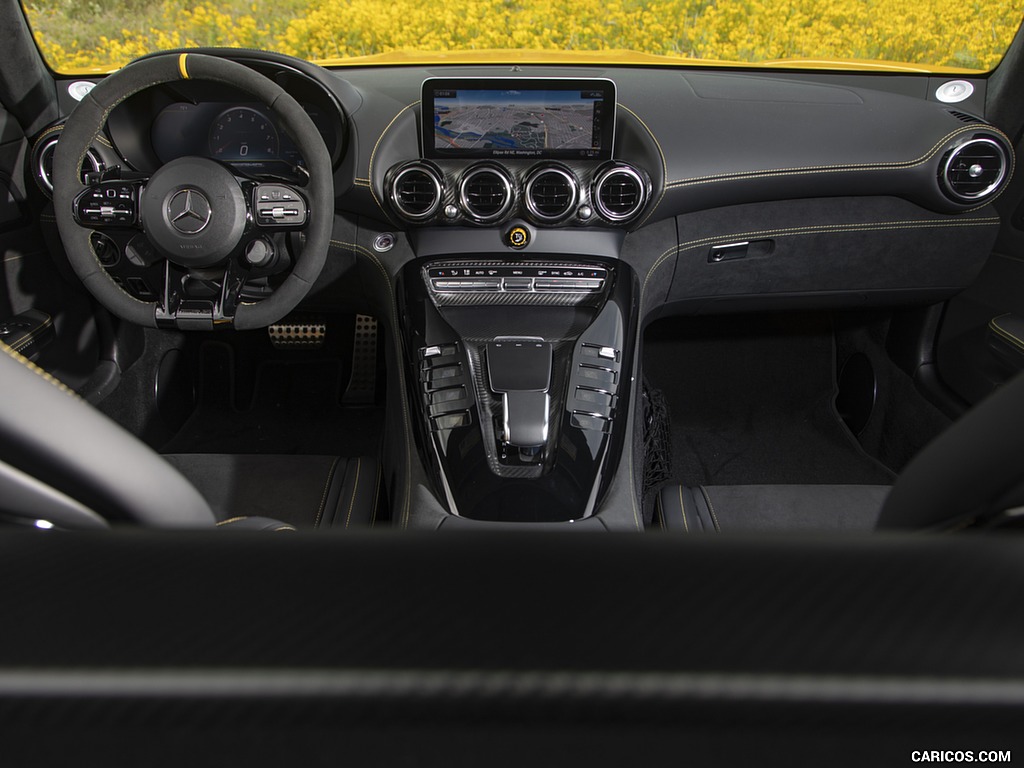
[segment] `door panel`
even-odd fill
[[[1018,172],[997,207],[1004,222],[995,249],[978,278],[967,290],[949,302],[945,312],[938,340],[937,357],[939,372],[945,383],[958,395],[969,403],[976,403],[998,386],[1024,369],[1024,205],[1024,175]],[[1024,148],[1019,143],[1016,151],[1019,158]]]

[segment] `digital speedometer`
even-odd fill
[[[250,107],[239,106],[225,110],[213,121],[209,136],[209,149],[211,158],[228,162],[249,161],[257,162],[278,159],[280,151],[280,142],[277,130],[270,118],[261,112]]]

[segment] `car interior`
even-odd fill
[[[75,741],[97,761],[118,754],[167,765],[210,743],[199,765],[229,754],[257,763],[359,756],[367,764],[587,762],[621,764],[639,748],[721,765],[792,747],[835,764],[879,763],[957,732],[973,747],[1010,748],[1024,697],[1020,656],[1024,463],[1024,182],[1014,166],[1024,132],[1024,34],[991,73],[605,64],[599,59],[473,61],[329,66],[257,49],[193,48],[149,54],[108,75],[60,75],[44,62],[20,3],[0,1],[0,195],[0,535],[7,591],[0,655],[0,706],[23,751],[46,762]],[[881,756],[865,734],[894,745]]]

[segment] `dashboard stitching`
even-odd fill
[[[1024,341],[998,324],[998,320],[1010,315],[1003,315],[990,320],[989,327],[1008,342],[1024,351]]]
[[[617,106],[633,116],[643,127],[648,133],[657,148],[661,160],[662,172],[662,178],[667,180],[668,174],[668,170],[666,158],[662,147],[659,141],[651,129],[647,124],[638,114],[628,107],[620,103]],[[642,227],[653,215],[664,198],[667,188],[663,185],[657,200],[648,213],[637,225],[638,228]]]
[[[877,224],[843,224],[756,231],[712,236],[679,244],[665,251],[656,261],[647,273],[641,291],[641,301],[645,294],[647,285],[654,272],[662,265],[669,256],[716,242],[726,242],[767,236],[782,237],[829,233],[847,233],[867,231],[887,231],[935,228],[957,228],[998,225],[1001,221],[996,217],[988,217],[956,222],[932,220],[881,222]]]
[[[961,134],[980,130],[978,125],[962,127],[948,134],[937,142],[924,156],[913,160],[880,163],[810,166],[760,171],[741,172],[729,174],[703,176],[669,182],[665,185],[665,189],[678,188],[722,181],[741,180],[781,176],[839,172],[860,170],[867,171],[901,169],[909,169],[923,164],[933,157],[945,144]],[[996,128],[984,125],[984,129],[997,134],[1008,142],[1008,137]],[[1011,174],[1013,168],[1011,159]]]
[[[357,255],[363,255],[371,259],[384,278],[390,295],[392,333],[395,338],[396,350],[402,350],[402,342],[399,334],[396,301],[391,279],[386,269],[377,257],[364,246],[331,239],[329,244],[341,249],[348,250]],[[405,467],[406,483],[404,504],[400,519],[401,528],[407,528],[410,514],[411,494],[411,448],[410,443],[408,406],[404,376],[400,374],[398,382],[403,413],[403,430],[406,456]]]
[[[418,100],[402,108],[391,120],[381,133],[376,142],[370,156],[368,167],[367,181],[372,197],[383,214],[388,215],[376,194],[370,182],[373,175],[373,168],[376,154],[383,139],[388,132],[395,123],[404,113],[418,105],[421,102]]]

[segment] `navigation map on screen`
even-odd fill
[[[433,91],[432,111],[433,149],[440,154],[503,157],[569,157],[594,158],[600,155],[604,146],[604,115],[607,93],[599,89],[524,89],[438,88]]]

